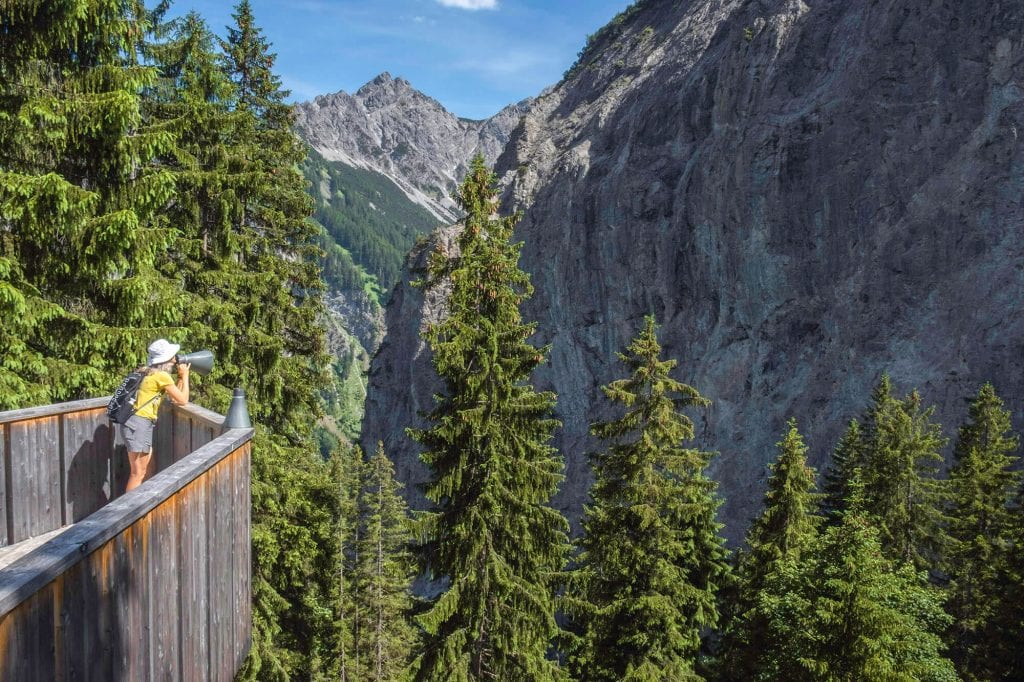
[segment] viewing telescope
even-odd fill
[[[191,364],[191,370],[205,376],[211,371],[214,365],[215,359],[214,353],[210,350],[205,349],[186,354],[179,354],[174,357],[177,364]]]

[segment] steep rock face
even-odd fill
[[[537,290],[525,315],[540,322],[538,341],[552,344],[551,361],[535,379],[558,393],[567,478],[558,503],[577,519],[590,480],[585,453],[593,446],[587,425],[605,414],[597,387],[622,374],[615,357],[650,312],[659,318],[664,349],[681,361],[676,374],[713,400],[713,407],[694,415],[700,446],[720,452],[713,469],[726,500],[722,516],[734,540],[759,507],[763,482],[786,418],[795,416],[810,445],[812,463],[823,466],[847,420],[859,414],[881,372],[887,369],[901,392],[917,386],[951,438],[964,415],[964,400],[991,379],[1022,426],[1024,409],[1024,7],[1018,0],[954,3],[937,0],[824,0],[810,1],[648,0],[600,35],[568,78],[534,103],[497,164],[506,184],[505,208],[526,211],[516,236],[525,241],[523,260]],[[401,433],[430,402],[430,367],[416,329],[439,308],[403,284],[389,313],[388,335],[371,371],[364,438],[386,440],[412,490],[424,474],[413,444]]]
[[[517,122],[529,105],[529,100],[507,107],[493,117],[480,121],[461,119],[450,113],[438,102],[414,89],[407,80],[383,73],[351,95],[344,92],[321,96],[296,106],[296,131],[326,159],[380,172],[391,179],[414,201],[424,206],[444,222],[457,220],[458,212],[452,195],[463,175],[468,161],[479,151],[490,164],[499,156]]]

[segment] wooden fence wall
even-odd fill
[[[165,468],[143,486],[108,503],[0,572],[0,680],[232,680],[247,655],[251,639],[250,428],[221,432],[219,415],[190,406],[160,417],[155,447]],[[3,420],[5,472],[15,472],[5,480],[5,507],[9,529],[41,528],[30,516],[39,511],[53,524],[59,516],[72,521],[79,510],[67,489],[74,461],[95,482],[117,492],[116,436],[100,423],[94,401],[81,401],[80,409],[16,420]],[[47,470],[21,456],[21,447],[39,447],[61,467],[58,487],[44,480]],[[17,482],[48,497],[48,503],[28,503],[11,484]]]
[[[101,398],[0,413],[0,502],[0,548],[82,520],[122,494],[130,472],[120,429],[112,427],[105,414],[106,398]],[[154,435],[154,449],[158,472],[219,435],[222,417],[208,410],[191,405],[181,408],[163,404]]]

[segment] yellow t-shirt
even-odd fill
[[[135,413],[139,416],[156,421],[161,399],[153,397],[163,393],[166,387],[175,383],[170,374],[165,371],[155,371],[144,377],[140,385],[134,405],[136,408],[143,406]]]

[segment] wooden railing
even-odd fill
[[[250,445],[253,429],[221,429],[221,416],[194,406],[162,408],[153,442],[159,473],[131,493],[122,494],[129,470],[120,436],[106,421],[103,399],[0,413],[3,490],[1,534],[7,553],[32,542],[31,537],[56,532],[53,537],[0,570],[0,680],[147,680],[232,680],[248,652],[251,635],[250,588]]]

